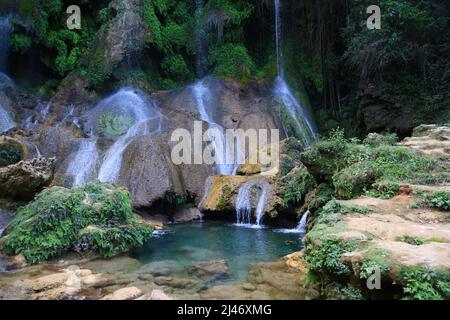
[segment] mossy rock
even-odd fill
[[[16,139],[5,136],[1,136],[0,139],[0,167],[3,167],[20,162],[21,160],[25,159],[27,151],[27,147],[20,141]]]
[[[23,254],[29,263],[39,263],[60,255],[69,251],[75,251],[80,253],[93,252],[105,257],[109,257],[133,247],[142,245],[150,237],[152,229],[143,225],[137,221],[132,212],[131,200],[128,191],[109,184],[93,183],[80,188],[70,189],[59,187],[53,187],[40,193],[33,202],[19,209],[10,225],[9,232],[2,240],[4,252],[9,255]]]

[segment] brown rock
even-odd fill
[[[0,197],[10,197],[20,199],[32,199],[35,194],[51,183],[53,176],[55,165],[55,159],[38,158],[40,159],[34,159],[30,161],[20,161],[19,163],[11,165],[7,167],[0,168]]]
[[[126,287],[128,288],[124,288],[114,291],[113,293],[106,296],[101,299],[102,300],[133,300],[138,298],[142,295],[142,291],[139,289],[135,287]]]

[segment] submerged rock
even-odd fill
[[[0,168],[0,197],[10,197],[20,199],[32,199],[35,194],[50,184],[53,178],[56,159],[52,158],[48,159],[44,158],[37,158],[29,161],[21,161],[15,164],[6,167]]]
[[[215,260],[200,262],[193,266],[194,267],[189,268],[188,273],[193,276],[200,278],[224,279],[229,278],[229,267],[225,260],[216,259],[218,260]]]

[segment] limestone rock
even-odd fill
[[[164,293],[164,291],[158,289],[154,289],[156,290],[153,290],[150,296],[149,300],[172,300],[174,299]]]
[[[229,277],[229,269],[228,265],[225,260],[217,259],[219,260],[214,260],[202,262],[198,263],[189,269],[188,272],[190,275],[202,278],[225,279]]]
[[[35,194],[50,184],[53,178],[56,159],[52,158],[48,159],[44,158],[39,158],[28,161],[21,161],[15,164],[6,167],[0,168],[0,197],[9,197],[21,199],[32,199]]]
[[[142,296],[142,291],[139,289],[135,287],[129,287],[125,288],[119,289],[108,295],[102,298],[101,300],[134,300]]]

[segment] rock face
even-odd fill
[[[441,127],[434,125],[423,125],[414,129],[413,136],[402,141],[401,144],[408,147],[418,151],[430,157],[440,159],[438,158],[448,159],[450,156],[450,127]]]
[[[28,161],[20,161],[20,162],[6,167],[0,168],[0,197],[10,197],[20,199],[32,199],[35,194],[50,184],[53,178],[55,163],[55,158],[47,159],[43,158],[39,158]]]
[[[236,212],[236,205],[240,188],[246,185],[251,185],[249,193],[249,202],[254,212],[258,206],[258,202],[264,191],[265,193],[265,199],[264,212],[269,214],[274,218],[277,214],[277,210],[281,204],[281,200],[275,192],[277,180],[275,177],[258,175],[252,176],[226,176],[221,175],[208,178],[205,189],[206,189],[205,196],[200,204],[199,210],[207,214]]]
[[[384,199],[365,196],[348,200],[331,200],[309,220],[310,229],[306,236],[307,247],[306,256],[310,269],[320,275],[330,277],[339,283],[340,279],[347,279],[343,285],[347,286],[349,282],[358,289],[361,297],[423,299],[448,299],[448,292],[441,284],[450,282],[450,222],[448,212],[449,208],[450,188],[448,177],[449,157],[446,151],[449,134],[448,127],[422,126],[415,130],[414,137],[405,139],[401,144],[421,154],[434,157],[437,164],[434,171],[429,168],[427,185],[408,183],[401,180],[387,181],[378,184],[380,192],[391,183],[396,189]],[[366,281],[373,273],[374,267],[379,269],[381,274],[382,290],[373,291],[367,290]],[[359,173],[354,168],[352,176],[357,178]],[[346,169],[351,175],[353,164]],[[313,159],[312,154],[308,154],[307,159]],[[341,190],[336,187],[335,194]],[[397,150],[407,150],[405,147]],[[323,197],[316,194],[316,198]],[[432,276],[425,276],[431,272]]]

